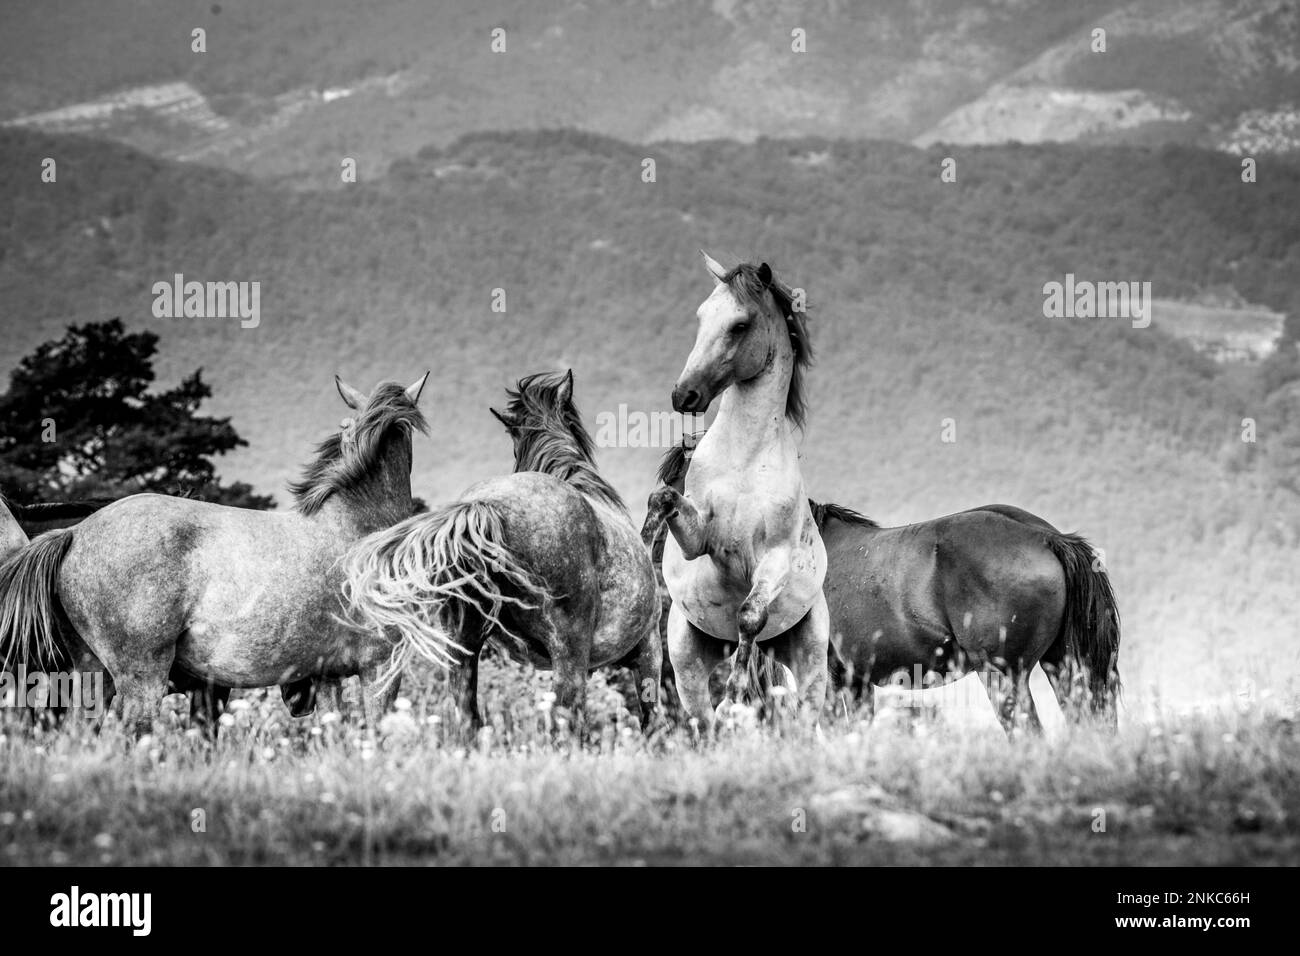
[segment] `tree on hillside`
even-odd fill
[[[62,338],[41,344],[11,374],[9,391],[0,396],[0,492],[24,503],[121,496],[141,492],[178,494],[229,505],[262,509],[275,507],[272,497],[255,494],[247,483],[222,484],[210,458],[247,444],[226,419],[197,415],[199,405],[213,393],[198,369],[170,390],[150,394],[158,336],[150,332],[126,333],[120,318],[70,327]]]

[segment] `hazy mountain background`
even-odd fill
[[[158,331],[164,384],[201,365],[216,392],[206,411],[227,416],[252,446],[220,461],[222,475],[277,494],[344,411],[329,381],[336,370],[361,387],[435,370],[425,397],[434,437],[417,445],[416,493],[434,502],[510,465],[509,442],[485,409],[525,372],[571,366],[589,425],[601,411],[662,409],[691,342],[694,309],[711,288],[695,251],[765,260],[809,293],[817,352],[804,456],[810,492],[891,522],[912,521],[996,500],[1018,504],[1104,547],[1126,620],[1122,666],[1135,700],[1227,698],[1245,685],[1285,691],[1299,675],[1300,530],[1300,163],[1296,158],[1300,15],[1297,2],[655,3],[186,3],[145,1],[7,4],[0,46],[0,350],[0,373],[68,324],[122,316],[128,327]],[[1124,319],[1044,319],[1042,285],[1072,272],[1084,280],[1151,280],[1158,303],[1152,328],[1134,330]],[[262,326],[243,331],[235,319],[153,319],[151,285],[180,271],[192,279],[261,281]],[[601,449],[600,463],[640,516],[661,449]],[[360,183],[340,183],[342,157],[359,160]],[[1258,183],[1241,182],[1240,154],[1257,159]],[[40,182],[40,161],[58,159],[58,183]],[[793,28],[807,30],[808,54],[789,52]],[[207,54],[189,51],[193,27],[207,29]],[[490,30],[506,28],[507,53],[490,53]],[[939,182],[944,157],[957,159],[957,183]],[[1095,26],[1107,29],[1107,53],[1088,48]],[[940,442],[942,419],[956,419],[957,443]],[[1257,421],[1258,442],[1241,442],[1243,417]],[[641,181],[643,158],[657,160],[657,182]],[[492,289],[505,289],[508,312],[491,311]]]

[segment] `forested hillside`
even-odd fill
[[[696,251],[764,260],[808,294],[819,361],[811,376],[811,420],[803,447],[810,492],[889,521],[910,521],[995,500],[1018,504],[1103,546],[1125,614],[1125,672],[1139,698],[1150,684],[1180,700],[1226,694],[1245,676],[1274,687],[1300,673],[1296,636],[1300,370],[1292,337],[1263,365],[1224,370],[1159,328],[1133,328],[1127,319],[1044,319],[1042,285],[1070,274],[1097,281],[1150,280],[1154,297],[1173,300],[1229,285],[1243,301],[1295,316],[1300,299],[1300,169],[1281,160],[1261,161],[1257,183],[1242,183],[1238,159],[1184,148],[995,147],[919,150],[901,145],[810,140],[635,147],[582,133],[480,134],[396,163],[383,179],[328,192],[288,192],[225,172],[175,165],[102,143],[9,130],[0,134],[0,304],[4,333],[0,372],[69,323],[113,317],[159,333],[162,383],[202,366],[214,389],[210,412],[228,416],[251,445],[221,462],[222,474],[275,494],[343,413],[329,377],[336,370],[360,385],[435,370],[424,397],[433,437],[416,445],[416,493],[433,502],[510,465],[510,443],[486,410],[524,372],[574,366],[579,403],[592,427],[599,412],[662,409],[694,336],[694,309],[710,290]],[[152,285],[178,273],[189,279],[261,282],[261,325],[242,330],[237,319],[154,319]],[[600,463],[640,514],[661,448],[605,448]],[[40,158],[58,157],[58,183],[40,182]],[[940,161],[957,158],[957,183],[940,182]],[[1257,442],[1241,441],[1243,418],[1256,420]],[[642,181],[643,158],[656,159],[656,182]],[[943,420],[954,419],[957,441],[941,441]],[[506,312],[493,312],[494,289],[504,290]]]

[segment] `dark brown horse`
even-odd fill
[[[1054,688],[1068,712],[1081,696],[1091,711],[1114,723],[1118,692],[1119,614],[1107,574],[1082,536],[1061,533],[1044,520],[1013,506],[991,505],[917,524],[885,529],[847,507],[809,502],[827,550],[828,566],[824,587],[831,621],[833,683],[860,698],[874,685],[927,674],[954,675],[977,669],[1004,725],[1009,727],[1019,706],[1034,725],[1038,723],[1031,695],[1025,692],[1029,673],[1040,662],[1054,678]],[[685,476],[696,435],[666,453],[659,476],[662,482],[679,485]]]

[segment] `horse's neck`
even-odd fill
[[[718,414],[693,454],[687,483],[691,474],[701,473],[705,476],[729,472],[733,473],[761,468],[771,469],[774,464],[792,466],[797,475],[797,449],[785,411],[793,364],[792,356],[784,353],[768,370],[753,379],[733,385],[720,397]]]
[[[413,502],[410,477],[410,455],[395,441],[383,454],[379,466],[371,470],[364,480],[346,491],[333,494],[320,511],[321,518],[353,529],[362,535],[388,527],[410,516],[413,510]]]

